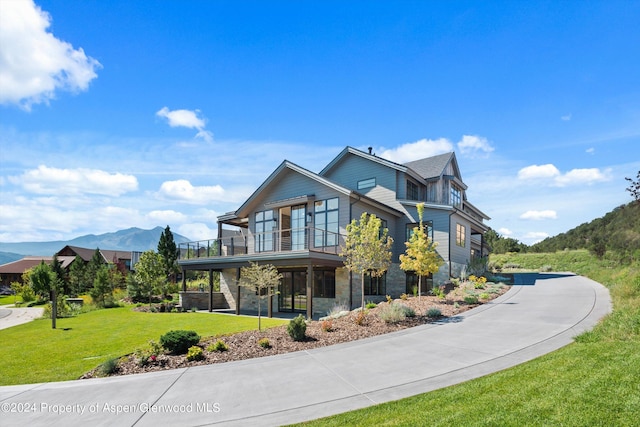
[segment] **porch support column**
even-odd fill
[[[182,269],[182,291],[185,292],[186,292],[187,288],[186,281],[187,270],[183,268]]]
[[[220,256],[222,255],[222,225],[220,221],[218,221],[217,226],[218,224],[217,237],[217,255]]]
[[[268,306],[268,317],[271,318],[273,317],[273,295],[268,295],[268,300],[267,298]],[[267,291],[271,292],[271,288]]]
[[[313,311],[312,306],[313,296],[312,292],[313,284],[313,267],[310,261],[307,267],[307,279],[306,292],[307,296],[306,300],[307,306],[307,319],[312,320]]]
[[[241,286],[237,283],[239,283],[240,275],[240,268],[237,268],[237,272],[236,277],[237,278],[236,283],[237,288],[236,303],[236,315],[240,315],[240,306],[241,290]]]
[[[209,268],[209,299],[208,304],[209,312],[213,312],[213,270]]]

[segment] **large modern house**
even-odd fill
[[[361,300],[360,276],[347,272],[340,254],[348,223],[367,212],[380,218],[394,240],[393,264],[382,278],[365,277],[365,300],[382,301],[386,295],[397,297],[404,293],[411,293],[418,277],[399,268],[399,257],[405,250],[405,243],[418,222],[417,203],[425,202],[424,222],[427,226],[429,237],[438,244],[437,251],[444,261],[440,271],[427,280],[429,286],[440,285],[451,277],[458,277],[471,258],[487,254],[483,236],[488,227],[482,222],[489,217],[468,201],[456,158],[453,152],[400,164],[348,146],[317,174],[285,160],[236,211],[218,217],[218,239],[180,244],[182,270],[220,271],[220,288],[229,306],[238,310],[256,310],[259,296],[237,285],[241,268],[251,262],[276,265],[283,276],[278,295],[268,302],[270,309],[282,312],[303,312],[309,318],[325,315],[334,305],[343,304],[355,309]]]

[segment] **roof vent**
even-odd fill
[[[368,147],[368,151],[371,156],[372,154],[372,150],[373,148],[372,147]]]

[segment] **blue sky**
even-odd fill
[[[505,2],[425,1],[224,2],[220,1],[61,1],[0,0],[0,242],[49,241],[134,227],[171,226],[172,230],[193,239],[215,238],[216,216],[236,209],[285,158],[317,173],[347,145],[366,150],[370,145],[378,155],[402,162],[455,150],[470,201],[492,218],[488,224],[505,236],[530,244],[598,217],[631,200],[624,177],[635,177],[640,167],[640,1],[509,1]]]

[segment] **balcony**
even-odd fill
[[[230,257],[248,255],[256,255],[277,254],[295,252],[316,252],[337,255],[341,252],[340,246],[344,244],[344,235],[323,230],[312,227],[303,227],[305,228],[274,230],[260,233],[238,234],[217,239],[204,240],[182,243],[178,244],[180,260]]]

